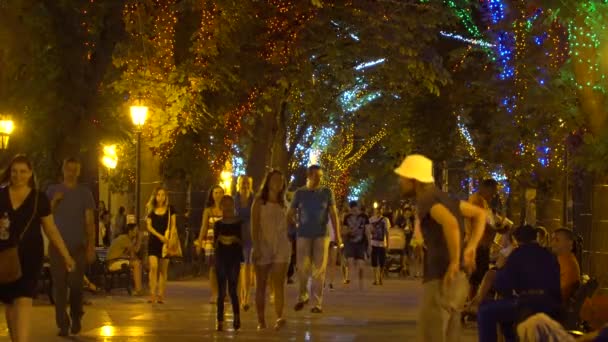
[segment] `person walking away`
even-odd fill
[[[344,253],[348,264],[346,271],[346,284],[350,284],[350,274],[354,272],[358,275],[359,287],[361,290],[363,287],[363,282],[367,240],[366,231],[366,227],[369,222],[368,216],[360,210],[358,203],[352,200],[349,204],[350,212],[344,216],[343,228],[342,232],[345,243]]]
[[[250,227],[251,217],[251,209],[254,198],[253,193],[253,181],[251,177],[243,175],[238,177],[237,186],[237,193],[235,197],[236,213],[243,223],[242,237],[244,262],[242,266],[239,283],[240,289],[240,297],[242,304],[243,311],[249,311],[249,306],[250,292],[253,280],[252,254],[251,225]]]
[[[288,234],[285,198],[286,184],[282,173],[276,169],[266,175],[261,191],[253,203],[251,221],[253,244],[253,259],[256,269],[256,306],[258,318],[258,329],[266,329],[265,312],[266,291],[269,278],[274,292],[274,306],[277,319],[274,328],[278,330],[285,325],[286,320],[282,317],[285,299],[285,281],[288,267],[291,256],[291,243]]]
[[[321,186],[323,171],[319,165],[311,165],[307,171],[307,182],[306,186],[297,190],[288,212],[289,221],[295,221],[296,210],[299,210],[298,220],[297,255],[297,266],[299,278],[299,288],[298,301],[294,307],[295,311],[300,311],[308,302],[310,297],[307,289],[308,279],[312,276],[311,292],[315,301],[314,306],[311,310],[312,313],[322,313],[323,289],[329,244],[327,225],[328,216],[330,217],[338,245],[341,245],[341,239],[338,215],[333,193],[329,188]]]
[[[557,256],[560,269],[560,284],[562,300],[565,304],[572,297],[581,282],[580,266],[574,252],[575,246],[575,236],[573,232],[566,228],[561,228],[554,231],[551,241],[551,251]]]
[[[147,205],[148,209],[147,224],[147,229],[149,233],[148,246],[149,276],[150,298],[147,303],[153,303],[164,304],[167,277],[168,273],[169,260],[166,255],[163,255],[163,248],[169,242],[167,238],[167,231],[176,231],[176,214],[175,210],[169,203],[169,199],[166,189],[158,186],[153,192]]]
[[[34,181],[32,164],[28,158],[22,155],[17,155],[11,161],[1,177],[0,182],[6,186],[0,188],[0,300],[4,305],[6,323],[11,341],[18,342],[30,342],[32,301],[37,292],[37,282],[42,269],[44,254],[43,238],[39,227],[42,227],[51,244],[51,248],[55,249],[61,258],[62,266],[66,272],[72,271],[75,264],[54,222],[47,196],[38,190]]]
[[[137,225],[133,224],[129,224],[124,231],[113,240],[107,252],[106,258],[109,272],[112,272],[121,270],[123,266],[132,268],[132,271],[135,294],[137,296],[141,295],[142,291],[141,275],[142,271],[141,266],[141,260],[137,256],[138,252],[136,243],[138,232]]]
[[[240,304],[238,296],[238,281],[240,273],[240,268],[243,261],[243,247],[241,237],[243,222],[235,214],[235,204],[234,200],[231,196],[225,195],[219,202],[222,209],[222,219],[216,222],[214,226],[215,262],[215,269],[218,287],[218,294],[216,299],[217,307],[217,318],[216,331],[223,331],[224,313],[224,299],[228,290],[232,305],[233,315],[233,327],[236,332],[240,329]]]
[[[222,214],[221,201],[225,193],[223,188],[218,185],[214,185],[209,191],[207,200],[203,214],[201,227],[198,239],[196,243],[196,251],[199,255],[203,249],[209,266],[209,280],[211,292],[210,303],[214,304],[218,294],[218,287],[215,268],[214,231],[214,226],[216,222],[222,219]]]
[[[87,263],[91,263],[96,259],[95,242],[95,205],[91,191],[83,185],[78,184],[78,179],[80,175],[81,164],[77,159],[69,158],[63,162],[63,183],[49,186],[46,193],[51,200],[51,207],[56,225],[63,238],[68,249],[75,261],[75,266],[72,272],[66,272],[64,265],[62,253],[56,248],[49,248],[49,255],[54,293],[56,321],[60,336],[68,336],[68,331],[77,335],[81,329],[81,319],[84,314],[83,305],[84,271]],[[70,314],[66,313],[68,301],[70,305]]]
[[[119,209],[118,213],[115,218],[114,231],[114,237],[124,234],[127,228],[127,223],[126,210],[122,205]]]
[[[387,218],[383,216],[378,208],[374,208],[373,214],[370,219],[370,223],[368,226],[368,239],[370,242],[370,248],[369,255],[371,256],[371,260],[374,276],[374,280],[373,285],[383,285],[383,279],[387,248],[388,244],[388,238],[390,226],[390,222]]]
[[[461,312],[464,306],[469,290],[468,280],[465,271],[473,271],[475,264],[475,255],[478,244],[484,232],[486,216],[485,212],[467,202],[456,200],[435,187],[433,173],[433,164],[431,160],[421,155],[409,155],[394,172],[399,175],[402,191],[409,196],[415,196],[418,208],[418,216],[423,237],[427,249],[424,260],[423,294],[418,323],[418,340],[438,342],[459,340]],[[463,247],[465,234],[464,218],[472,219],[473,225],[468,243]]]

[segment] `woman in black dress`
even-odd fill
[[[68,271],[72,270],[75,264],[67,249],[61,236],[56,227],[51,213],[49,201],[45,194],[37,190],[34,181],[32,164],[25,156],[19,155],[12,160],[0,179],[0,183],[9,185],[0,189],[0,251],[13,247],[18,246],[22,275],[18,280],[8,283],[0,284],[0,300],[5,306],[7,324],[12,341],[27,342],[29,338],[32,301],[37,288],[37,281],[42,269],[44,251],[42,234],[39,227],[42,226],[46,235],[64,258]]]
[[[163,304],[168,271],[169,259],[162,255],[163,246],[168,242],[165,234],[170,227],[172,231],[176,231],[176,216],[174,208],[170,207],[166,189],[160,187],[155,189],[148,203],[149,213],[147,219],[147,229],[149,233],[148,246],[149,274],[149,284],[151,297],[147,303],[155,303]],[[158,283],[158,293],[156,292],[157,288]]]
[[[222,332],[224,317],[224,300],[227,288],[231,300],[233,312],[233,326],[234,330],[240,330],[240,310],[238,293],[237,289],[243,255],[242,230],[243,221],[235,215],[235,204],[234,199],[230,196],[224,196],[221,201],[221,207],[223,212],[222,219],[216,222],[214,227],[215,253],[215,268],[218,284],[217,311],[217,330]]]

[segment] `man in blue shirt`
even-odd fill
[[[521,315],[525,314],[529,315],[542,312],[554,317],[559,313],[561,300],[560,279],[560,269],[556,257],[547,249],[539,245],[536,240],[537,230],[533,227],[526,225],[519,228],[515,231],[514,236],[519,246],[509,256],[504,266],[497,271],[494,287],[502,299],[482,304],[478,312],[478,329],[480,342],[497,341],[497,324],[500,324],[506,341],[515,341],[516,337],[514,325],[518,319],[522,319]]]
[[[329,188],[321,186],[323,171],[319,165],[311,165],[307,171],[307,182],[306,186],[297,190],[291,203],[288,215],[289,220],[298,224],[296,249],[299,284],[299,292],[298,301],[294,309],[299,312],[309,300],[309,295],[307,287],[308,279],[312,276],[311,292],[315,301],[315,305],[310,311],[314,313],[322,313],[322,295],[328,256],[329,240],[329,234],[327,226],[330,217],[338,245],[341,245],[339,220],[333,193]],[[296,223],[296,210],[298,219]]]
[[[56,249],[49,247],[49,254],[53,283],[56,317],[56,323],[59,329],[59,336],[68,336],[68,333],[77,334],[81,331],[81,321],[83,313],[83,286],[85,265],[93,261],[96,257],[95,244],[94,201],[91,191],[83,185],[78,184],[81,165],[77,159],[69,158],[64,161],[63,168],[64,183],[49,186],[46,194],[51,200],[51,206],[55,223],[76,263],[76,267],[71,273],[66,272],[64,264]],[[68,301],[70,308],[70,316],[67,312]]]

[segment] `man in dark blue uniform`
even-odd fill
[[[560,285],[560,270],[556,257],[548,250],[539,245],[536,240],[537,232],[534,227],[526,225],[515,230],[514,236],[519,246],[509,256],[504,266],[497,271],[494,287],[502,299],[482,304],[478,312],[478,329],[480,342],[497,341],[497,323],[500,325],[506,341],[515,341],[516,336],[514,327],[518,320],[524,319],[526,316],[542,312],[554,317],[559,313],[561,300]]]

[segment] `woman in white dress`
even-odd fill
[[[279,329],[285,325],[285,320],[283,316],[283,311],[285,299],[284,287],[289,263],[291,256],[291,243],[288,237],[288,230],[286,214],[287,210],[285,199],[286,184],[283,174],[277,170],[272,170],[266,176],[260,192],[253,202],[251,219],[253,254],[253,262],[255,266],[256,282],[256,306],[258,317],[258,329],[266,329],[265,314],[265,304],[268,281],[270,279],[274,293],[274,306],[277,319],[274,329]]]

